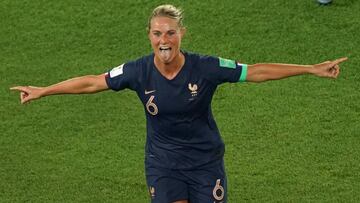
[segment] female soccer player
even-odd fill
[[[146,178],[152,202],[170,202],[183,203],[226,202],[226,178],[223,161],[224,145],[213,117],[211,110],[211,99],[218,85],[227,82],[259,82],[280,79],[296,75],[311,74],[321,77],[336,78],[339,73],[339,64],[348,58],[344,58],[313,65],[267,64],[246,65],[232,60],[217,57],[200,55],[181,50],[181,41],[187,31],[183,25],[182,11],[171,5],[163,5],[155,8],[148,22],[148,36],[152,46],[153,53],[114,68],[106,74],[79,77],[68,80],[46,87],[18,86],[10,89],[20,91],[21,103],[25,103],[48,95],[94,93],[110,89],[117,91],[127,88],[135,91],[144,106],[147,122],[147,136],[145,158]]]

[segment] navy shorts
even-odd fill
[[[150,166],[146,166],[146,178],[150,196],[152,203],[169,203],[181,200],[189,200],[190,203],[226,203],[227,182],[223,162],[217,165],[212,165],[208,167],[201,167],[200,169],[186,170],[180,170],[168,169]]]

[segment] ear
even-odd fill
[[[187,30],[184,26],[183,29],[182,27],[180,31],[181,33],[181,37],[184,37],[186,33]]]
[[[150,30],[147,30],[147,35],[149,40],[151,41],[151,34]]]

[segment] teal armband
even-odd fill
[[[248,65],[246,64],[240,64],[242,65],[242,69],[241,74],[239,80],[239,82],[245,82],[246,80],[247,75],[247,71]]]

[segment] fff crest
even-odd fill
[[[188,86],[189,89],[192,96],[192,97],[197,96],[197,95],[198,91],[197,93],[198,87],[196,84],[193,84],[189,83]]]

